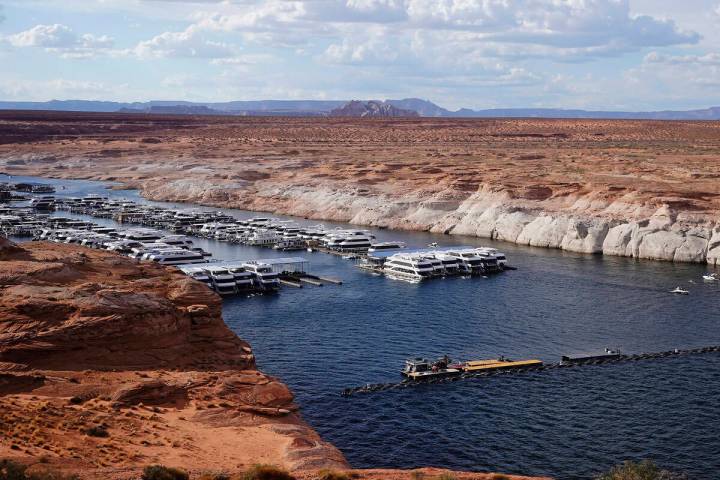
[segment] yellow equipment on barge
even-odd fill
[[[463,371],[468,372],[489,371],[507,369],[514,369],[540,366],[544,363],[540,360],[534,359],[515,361],[507,360],[501,357],[500,359],[469,361],[464,363],[461,367]]]

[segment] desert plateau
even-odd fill
[[[720,152],[720,123],[709,121],[594,120],[574,119],[316,118],[252,117],[6,111],[0,113],[0,170],[9,174],[112,181],[125,188],[137,188],[147,199],[179,201],[392,228],[477,236],[569,251],[682,262],[718,263],[720,255],[720,185],[717,159]]]

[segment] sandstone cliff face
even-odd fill
[[[198,281],[191,280],[175,270],[85,248],[36,242],[19,247],[0,237],[0,457],[17,457],[26,462],[44,455],[51,462],[92,477],[118,478],[149,463],[168,462],[193,470],[238,469],[260,462],[276,463],[290,469],[347,468],[342,453],[324,441],[300,419],[290,391],[283,383],[256,370],[251,348],[226,327],[222,319],[220,298]]]
[[[667,206],[638,205],[628,202],[595,200],[590,196],[563,200],[568,205],[559,210],[557,202],[531,201],[513,199],[505,192],[486,186],[463,199],[448,200],[448,194],[455,196],[453,192],[422,193],[408,193],[400,198],[374,189],[359,194],[356,188],[344,186],[279,184],[269,181],[257,181],[249,192],[246,187],[225,187],[182,180],[159,185],[150,182],[144,183],[143,194],[149,199],[194,202],[219,206],[231,206],[318,219],[325,219],[398,229],[419,230],[496,239],[524,245],[561,249],[574,252],[613,255],[656,260],[720,264],[720,223],[707,215],[678,214]]]
[[[377,101],[372,101],[364,102],[353,100],[342,106],[332,110],[328,113],[332,117],[350,117],[373,118],[413,117],[420,117],[416,111],[399,108],[391,104]]]
[[[29,248],[0,256],[3,267],[0,271],[0,302],[3,306],[3,314],[0,318],[0,362],[17,369],[37,368],[42,369],[138,369],[187,368],[222,370],[254,368],[254,359],[250,347],[231,332],[222,321],[220,299],[208,293],[206,287],[178,273],[152,265],[139,265],[124,258],[61,245],[45,246],[31,244]]]

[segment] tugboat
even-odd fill
[[[434,362],[421,358],[409,359],[405,361],[405,366],[401,373],[409,379],[417,381],[459,375],[463,372],[457,368],[451,367],[451,359],[446,355]]]

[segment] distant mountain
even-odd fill
[[[415,111],[422,117],[446,117],[453,116],[453,112],[439,106],[429,101],[415,98],[406,98],[408,99],[396,100],[387,100],[386,102],[398,108]]]
[[[225,115],[260,116],[328,116],[334,110],[346,107],[348,100],[274,100],[211,102],[164,101],[132,102],[127,103],[119,102],[78,100],[53,100],[46,102],[0,102],[0,110],[45,110],[95,112],[153,113],[158,114]],[[573,118],[618,119],[683,120],[720,120],[720,107],[683,111],[630,112],[624,111],[599,111],[541,108],[520,108],[473,110],[464,108],[454,111],[447,110],[429,101],[416,98],[408,98],[397,100],[358,102],[365,104],[372,103],[414,112],[423,117],[498,118]],[[377,115],[384,115],[379,109]],[[388,116],[393,116],[390,111]]]
[[[380,118],[403,117],[420,117],[417,111],[399,108],[390,103],[371,100],[366,102],[354,100],[349,102],[341,107],[336,108],[329,112],[329,116],[334,117],[357,117]]]
[[[161,114],[186,115],[227,115],[227,112],[217,110],[201,105],[170,105],[166,106],[160,105],[155,105],[141,109],[129,108],[123,107],[116,112],[125,113]]]
[[[457,117],[486,118],[579,118],[602,119],[637,119],[660,120],[720,120],[720,107],[712,107],[705,109],[682,111],[629,112],[619,111],[598,111],[555,109],[497,109],[477,110],[461,109],[455,112],[451,112],[448,116]]]
[[[310,115],[325,113],[346,103],[346,100],[328,101],[302,100],[271,100],[249,101],[211,102],[165,101],[131,102],[118,102],[83,100],[53,100],[45,102],[16,102],[0,101],[0,110],[40,110],[63,111],[102,112],[149,113],[152,108],[156,109],[155,113],[183,113],[177,107],[205,107],[226,114],[243,115],[286,114],[294,115],[300,112]],[[157,110],[158,107],[174,107],[167,111]],[[187,114],[196,114],[194,110],[186,110]]]

